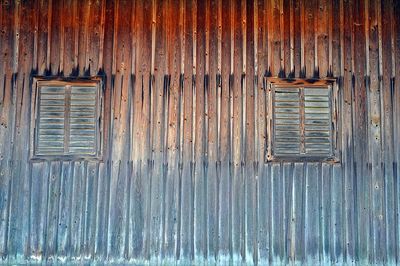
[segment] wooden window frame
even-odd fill
[[[104,135],[103,131],[104,123],[104,86],[103,77],[95,76],[96,77],[73,78],[47,77],[43,77],[33,77],[32,87],[31,108],[30,153],[31,160],[63,160],[67,161],[72,160],[88,160],[103,161],[103,143]],[[85,154],[68,154],[50,155],[36,154],[37,136],[38,115],[39,115],[38,109],[39,93],[39,89],[44,86],[56,86],[60,87],[75,86],[88,86],[88,85],[97,87],[97,94],[96,123],[95,136],[96,134],[95,154],[91,155]]]
[[[299,79],[295,78],[291,79],[283,79],[273,77],[275,78],[266,78],[266,103],[267,119],[266,124],[267,128],[266,131],[267,145],[265,158],[265,162],[318,162],[339,163],[341,154],[339,149],[340,145],[340,125],[338,109],[339,111],[339,88],[336,79]],[[274,126],[273,87],[275,86],[281,86],[287,88],[305,88],[318,87],[327,87],[331,90],[330,94],[331,128],[331,142],[332,150],[331,155],[327,156],[319,155],[299,154],[277,155],[274,154],[274,146],[273,142],[274,138]]]

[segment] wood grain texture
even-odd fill
[[[66,263],[199,264],[353,264],[399,264],[400,226],[399,214],[400,160],[400,5],[396,0],[300,0],[174,0],[162,1],[60,0],[4,1],[0,2],[0,263]],[[36,94],[33,76],[66,78],[99,76],[103,78],[103,160],[31,160],[31,112],[35,109],[33,98]],[[314,78],[335,80],[338,88],[334,118],[337,122],[336,139],[340,161],[335,163],[287,161],[269,162],[265,161],[271,138],[268,132],[270,99],[268,95],[267,79],[278,78],[303,78],[312,83]]]

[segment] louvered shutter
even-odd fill
[[[304,88],[304,112],[305,120],[304,118],[305,153],[309,155],[331,155],[332,148],[331,123],[331,118],[332,116],[330,104],[330,91],[328,87],[317,87],[315,88]]]
[[[64,153],[65,119],[65,87],[42,87],[39,91],[38,111],[37,118],[38,120],[36,154],[39,155],[58,155]]]
[[[310,87],[294,86],[290,87],[274,86],[272,89],[272,103],[273,123],[272,150],[271,154],[276,157],[328,158],[333,155],[332,140],[332,126],[331,90],[329,86],[319,87]]]
[[[81,154],[94,155],[96,152],[96,122],[97,106],[96,102],[97,96],[97,87],[71,87],[70,110],[70,120],[69,149],[68,154]]]
[[[301,136],[300,131],[300,92],[299,88],[275,88],[274,101],[273,100],[274,108],[274,141],[273,139],[274,147],[274,155],[296,155],[300,154],[300,141]]]
[[[97,86],[80,86],[67,85],[63,86],[40,86],[38,92],[38,106],[36,118],[37,123],[36,128],[35,155],[39,156],[84,157],[92,157],[98,155],[98,100],[99,98]]]

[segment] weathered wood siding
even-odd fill
[[[320,0],[222,1],[156,0],[150,1],[0,0],[0,263],[44,260],[144,262],[179,261],[185,265],[189,261],[266,263],[271,262],[302,262],[309,265],[320,263],[400,263],[400,257],[400,3],[396,0]],[[33,75],[76,76],[105,75],[105,155],[103,161],[32,161],[29,156],[32,80]],[[266,101],[265,80],[267,76],[316,78],[333,77],[338,80],[340,104],[337,117],[341,125],[338,136],[342,153],[341,163],[265,163],[266,143]]]

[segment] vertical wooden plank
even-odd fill
[[[43,176],[41,181],[40,186],[42,186],[40,194],[36,194],[35,197],[40,200],[41,211],[37,213],[39,217],[39,228],[40,228],[38,233],[39,237],[38,250],[41,258],[46,259],[48,258],[48,249],[47,242],[51,237],[51,232],[48,231],[48,229],[51,225],[52,220],[50,216],[50,212],[53,203],[50,199],[51,195],[50,196],[51,191],[50,188],[52,187],[50,178],[51,166],[51,162],[46,162],[42,164],[43,170]],[[43,193],[45,195],[43,198]]]
[[[196,204],[196,161],[199,157],[196,157],[196,149],[197,133],[201,131],[197,127],[197,111],[198,113],[197,104],[197,84],[196,80],[197,70],[197,10],[197,1],[193,1],[192,6],[192,19],[191,23],[192,31],[192,44],[191,48],[192,52],[192,69],[190,73],[192,74],[191,81],[191,86],[192,96],[191,103],[192,107],[191,114],[192,119],[191,124],[191,178],[191,187],[192,191],[191,200],[191,208],[190,212],[192,216],[191,227],[193,233],[191,241],[192,247],[192,255],[191,253],[192,260],[196,259],[197,252],[196,251],[196,231],[196,210],[195,212]]]
[[[306,77],[306,71],[305,54],[305,41],[306,41],[305,37],[305,33],[306,23],[305,25],[306,20],[305,15],[306,17],[305,10],[305,5],[304,1],[300,1],[300,26],[301,24],[300,31],[300,69],[301,67],[299,75],[304,78]]]
[[[398,136],[400,133],[400,100],[400,86],[399,88],[400,82],[400,21],[399,17],[395,15],[400,11],[400,5],[396,0],[393,6],[393,20],[394,24],[392,30],[392,58],[393,72],[392,87],[394,91],[394,98],[396,103],[394,107],[394,125],[398,125],[394,129],[394,136]],[[395,160],[396,162],[393,167],[394,168],[395,186],[394,184],[395,204],[394,208],[396,215],[396,232],[397,232],[396,236],[397,250],[395,259],[398,264],[400,260],[399,254],[400,242],[400,200],[398,200],[400,189],[400,151],[399,138],[396,138],[394,145],[396,147],[395,152]]]
[[[129,248],[130,240],[129,236],[130,228],[129,224],[130,212],[130,206],[131,202],[130,201],[131,197],[130,196],[132,192],[131,189],[132,189],[131,168],[131,164],[129,160],[124,160],[123,163],[124,165],[123,170],[124,170],[123,174],[125,175],[123,187],[122,186],[121,190],[124,195],[124,199],[122,203],[123,213],[122,221],[121,239],[122,237],[119,253],[120,258],[129,259]]]
[[[10,2],[7,2],[2,4],[1,25],[2,29],[1,36],[2,41],[0,58],[1,62],[0,74],[1,78],[1,89],[0,108],[1,112],[0,117],[0,149],[1,167],[0,171],[3,172],[4,180],[4,186],[0,187],[3,201],[2,205],[4,206],[0,211],[1,222],[0,223],[0,248],[3,254],[7,254],[8,246],[10,215],[10,209],[12,201],[12,169],[10,164],[12,153],[12,143],[14,123],[14,117],[13,116],[14,112],[16,91],[14,91],[14,80],[16,76],[13,74],[14,62],[14,45],[19,43],[15,43],[15,23],[14,14],[15,10],[14,3]]]
[[[281,196],[284,194],[283,189],[283,181],[284,177],[283,168],[280,163],[273,163],[271,166],[271,174],[269,182],[270,182],[271,190],[270,198],[271,198],[270,220],[271,240],[271,255],[272,261],[276,261],[283,264],[283,244],[285,240],[283,236],[283,229],[284,223],[283,218],[283,214],[285,210],[285,202],[282,202]]]
[[[304,43],[303,31],[304,27],[303,24],[304,18],[302,21],[303,15],[303,6],[302,1],[296,1],[292,0],[293,19],[293,23],[291,23],[291,29],[292,33],[291,34],[293,41],[294,53],[293,57],[294,77],[300,77],[304,76],[305,72],[303,69],[304,65],[303,60],[304,55],[303,54],[303,41]]]
[[[63,68],[61,64],[63,60],[61,58],[63,57],[64,49],[63,45],[61,45],[61,32],[62,24],[61,22],[63,18],[61,14],[63,6],[62,2],[55,2],[49,1],[49,9],[51,9],[48,13],[49,17],[48,28],[49,29],[48,34],[48,55],[50,56],[49,61],[50,65],[49,72],[53,75],[60,75]]]
[[[100,178],[99,183],[99,188],[98,193],[102,192],[104,196],[100,202],[99,200],[99,214],[97,222],[97,239],[95,247],[95,257],[100,258],[106,258],[108,254],[108,238],[110,229],[109,226],[110,193],[111,167],[112,143],[114,115],[113,106],[113,96],[115,88],[115,75],[113,54],[115,44],[114,37],[114,26],[116,18],[114,3],[113,1],[103,1],[103,11],[102,15],[105,21],[103,38],[104,48],[103,53],[101,57],[104,63],[104,72],[107,73],[108,78],[106,79],[104,93],[104,144],[103,148],[104,160],[104,164],[100,167],[99,174]],[[75,53],[78,51],[77,32],[77,27],[75,24],[75,44],[74,49]],[[79,74],[78,61],[77,55],[75,54],[75,63],[76,74]]]
[[[260,165],[260,154],[263,154],[260,148],[262,144],[260,144],[260,138],[262,130],[259,121],[264,120],[259,118],[260,112],[260,103],[259,99],[262,94],[259,89],[260,85],[259,85],[262,80],[260,73],[260,69],[262,65],[259,61],[259,54],[262,47],[260,40],[263,36],[260,34],[262,22],[260,24],[259,13],[259,1],[254,1],[250,8],[252,15],[248,15],[252,21],[251,22],[252,25],[248,27],[252,37],[253,42],[249,45],[253,50],[251,59],[254,65],[252,76],[253,80],[252,84],[250,84],[250,89],[251,87],[253,96],[252,103],[254,106],[253,112],[251,115],[253,119],[252,124],[254,131],[253,136],[253,140],[251,141],[253,146],[253,151],[254,163],[253,161],[254,180],[252,186],[252,203],[253,209],[252,216],[252,241],[253,263],[259,263],[260,259],[259,252],[259,199],[260,173],[261,172]]]
[[[131,147],[126,147],[128,135],[128,130],[127,126],[129,122],[128,100],[130,100],[128,96],[130,90],[131,82],[130,84],[131,60],[130,40],[129,36],[131,19],[130,15],[131,2],[122,1],[115,6],[114,36],[113,52],[118,51],[113,59],[116,73],[114,81],[115,85],[113,93],[113,111],[114,115],[113,124],[113,134],[114,144],[112,150],[112,157],[114,161],[126,159]]]
[[[64,259],[67,257],[70,246],[70,236],[68,227],[70,226],[71,215],[72,199],[72,187],[73,182],[72,178],[72,172],[73,170],[71,162],[63,162],[61,165],[60,186],[59,207],[58,219],[57,242],[57,253],[60,258]]]
[[[177,218],[177,228],[175,248],[175,253],[176,259],[180,259],[181,255],[181,251],[182,221],[183,214],[182,203],[183,196],[182,189],[183,178],[184,152],[184,129],[185,123],[184,119],[185,105],[185,92],[184,88],[185,70],[185,47],[186,49],[185,36],[185,2],[180,0],[179,5],[179,33],[180,55],[179,99],[179,117],[178,128],[179,144],[178,175],[178,181],[176,190]]]
[[[104,70],[108,77],[105,79],[103,92],[104,102],[104,117],[103,115],[104,122],[103,135],[104,133],[103,153],[103,157],[104,161],[109,160],[111,155],[111,146],[113,118],[112,100],[112,96],[114,88],[114,84],[115,76],[112,68],[113,56],[112,58],[113,44],[114,15],[113,2],[108,2],[105,0],[102,1],[102,21],[104,21],[104,25],[102,27],[102,31],[101,42],[104,48],[100,50],[100,54],[99,56],[102,60],[102,66]]]
[[[78,58],[79,48],[79,23],[77,18],[79,17],[79,13],[80,9],[78,9],[78,1],[76,0],[72,0],[72,21],[73,43],[73,67],[72,69],[71,76],[76,76],[80,75],[79,62]]]
[[[332,53],[332,76],[338,77],[339,99],[339,120],[341,124],[339,137],[338,140],[340,144],[339,149],[341,149],[341,164],[333,166],[331,181],[331,211],[330,221],[331,225],[329,233],[334,236],[330,241],[330,252],[332,261],[339,263],[343,263],[343,259],[346,251],[344,240],[346,229],[346,223],[343,219],[346,208],[345,193],[345,178],[344,171],[349,164],[347,155],[350,148],[347,144],[349,136],[349,130],[351,122],[351,112],[347,111],[351,103],[345,97],[343,84],[344,82],[344,35],[343,22],[344,18],[342,1],[333,1],[329,6],[329,31],[332,41],[331,45]]]
[[[47,202],[47,221],[46,232],[43,233],[46,235],[45,248],[45,257],[55,258],[57,251],[57,235],[59,215],[60,191],[61,164],[60,162],[59,162],[51,162],[49,166],[48,188],[47,195],[48,193]]]
[[[352,35],[353,44],[352,42],[353,58],[352,63],[353,75],[352,79],[353,87],[353,135],[355,139],[354,146],[355,172],[357,189],[356,200],[356,210],[355,214],[358,220],[357,227],[359,232],[368,232],[370,229],[370,193],[371,175],[368,173],[367,154],[364,147],[368,146],[367,133],[367,107],[366,102],[367,100],[365,82],[366,50],[366,39],[364,27],[365,25],[365,12],[364,3],[360,1],[355,1],[353,7],[353,13],[354,25]],[[358,234],[357,252],[356,259],[369,259],[370,252],[371,248],[370,244],[372,243],[369,234]]]
[[[341,26],[341,21],[343,17],[343,12],[341,12],[341,7],[342,5],[340,1],[333,1],[328,4],[329,9],[328,14],[329,12],[329,34],[331,39],[332,61],[332,73],[333,77],[337,77],[342,78],[341,70],[341,66],[343,63],[344,58],[343,58],[341,53],[342,45],[341,40],[343,32]],[[340,85],[342,84],[337,84]]]
[[[88,185],[87,181],[88,171],[88,161],[78,162],[78,167],[75,178],[77,182],[73,185],[80,186],[77,189],[77,194],[75,194],[74,201],[77,202],[73,204],[73,208],[76,210],[74,223],[76,223],[76,232],[75,239],[71,242],[75,242],[76,249],[75,250],[78,257],[85,252],[85,226],[87,210],[86,211],[87,199],[87,194],[86,194]]]
[[[144,141],[139,136],[137,126],[142,126],[137,124],[137,113],[141,113],[142,99],[141,94],[142,76],[140,72],[140,66],[137,64],[139,59],[139,40],[141,36],[138,25],[143,21],[142,13],[143,11],[142,1],[131,3],[131,12],[130,29],[129,33],[131,37],[130,47],[131,53],[130,63],[131,67],[130,72],[130,87],[128,95],[129,123],[129,134],[127,142],[129,143],[130,149],[128,156],[127,169],[127,181],[129,185],[127,200],[128,209],[126,212],[126,229],[124,253],[124,257],[137,257],[143,242],[143,238],[138,233],[138,226],[143,227],[143,217],[142,206],[136,203],[141,200],[141,195],[137,192],[143,190],[141,187],[141,176],[142,156],[138,153],[139,145]]]
[[[125,231],[127,194],[125,190],[127,187],[127,162],[131,148],[129,144],[129,104],[131,101],[130,94],[132,82],[130,82],[131,74],[131,61],[130,40],[129,36],[131,20],[131,2],[123,1],[115,3],[114,10],[115,14],[113,38],[113,62],[115,74],[113,96],[113,120],[113,131],[112,138],[113,142],[111,154],[112,158],[110,197],[110,205],[109,222],[108,255],[112,258],[123,257],[126,237],[124,237]],[[88,61],[87,65],[86,69],[88,69]]]
[[[205,135],[206,125],[205,121],[206,103],[205,96],[209,86],[205,84],[206,64],[206,55],[208,47],[206,43],[205,25],[206,13],[204,1],[194,1],[194,5],[193,10],[194,14],[193,25],[194,29],[193,54],[194,60],[193,64],[194,84],[193,112],[194,138],[194,159],[195,163],[194,168],[194,222],[194,259],[197,260],[206,256],[205,250],[206,244],[206,238],[207,234],[205,220],[206,215],[204,206],[206,207],[204,195],[205,182],[207,178],[205,174],[205,149],[207,141],[207,135]]]
[[[268,57],[269,53],[268,54],[269,50],[268,29],[267,5],[267,1],[261,0],[259,1],[258,2],[258,7],[259,27],[259,43],[260,49],[259,47],[258,61],[260,65],[259,70],[260,74],[263,75],[267,73],[270,60]]]
[[[319,260],[319,221],[320,214],[319,209],[318,192],[320,188],[318,185],[319,183],[318,181],[321,177],[321,173],[320,168],[318,163],[307,163],[305,167],[306,167],[305,178],[305,222],[304,227],[305,243],[305,261],[311,264],[316,264]]]
[[[282,34],[283,56],[282,54],[283,60],[283,68],[285,72],[285,76],[289,77],[294,75],[294,39],[291,33],[291,28],[293,21],[293,8],[291,0],[281,0],[281,24],[283,24],[281,30]]]
[[[108,257],[113,258],[118,258],[123,256],[123,250],[125,238],[123,237],[124,233],[124,221],[127,217],[124,215],[126,195],[125,191],[127,178],[126,173],[126,161],[122,160],[111,161],[111,172],[110,189],[109,194],[110,192],[108,227],[108,234],[107,245],[108,243],[107,253]]]
[[[315,39],[317,40],[315,44],[317,53],[315,62],[315,71],[313,72],[318,72],[320,77],[325,77],[330,76],[329,73],[331,70],[331,60],[329,54],[329,48],[331,44],[329,37],[329,5],[327,0],[319,0],[315,9],[319,10],[316,15],[315,24]]]
[[[268,53],[270,65],[268,67],[269,71],[272,76],[276,76],[283,77],[284,74],[283,69],[283,59],[281,53],[281,42],[283,38],[281,35],[281,28],[280,17],[281,19],[280,0],[275,0],[267,3],[268,9],[268,27],[269,49],[268,47],[269,55]]]
[[[9,198],[7,202],[8,216],[7,251],[9,259],[17,258],[20,240],[20,220],[21,220],[18,216],[19,213],[14,211],[18,208],[20,199],[18,196],[18,190],[21,186],[20,182],[21,182],[20,176],[21,172],[21,161],[14,158],[10,159],[10,175],[9,190],[8,192]]]
[[[219,253],[220,251],[219,259],[223,264],[231,257],[231,225],[230,186],[231,182],[230,175],[230,154],[231,149],[230,138],[230,93],[230,61],[231,47],[232,45],[230,37],[232,33],[232,29],[230,25],[230,6],[228,1],[222,1],[222,4],[220,1],[221,31],[221,63],[222,85],[221,93],[220,130],[221,141],[220,144],[221,176],[220,188],[219,213]]]
[[[290,255],[291,261],[298,263],[306,259],[305,246],[305,236],[306,236],[304,228],[305,226],[305,206],[306,177],[305,168],[303,163],[295,163],[294,165],[292,181],[292,204],[290,230]]]
[[[49,1],[47,5],[47,10],[44,11],[47,12],[47,19],[46,23],[47,25],[46,44],[47,42],[46,49],[45,54],[46,54],[45,58],[46,62],[45,75],[52,75],[51,66],[52,62],[51,61],[51,51],[56,47],[52,47],[52,33],[53,13],[53,2]]]
[[[219,51],[218,47],[219,25],[218,26],[219,18],[218,1],[207,1],[206,9],[206,32],[208,30],[208,34],[206,33],[206,43],[209,47],[208,56],[206,53],[206,62],[208,66],[208,83],[206,99],[207,99],[207,112],[206,121],[208,121],[207,137],[208,141],[206,150],[207,158],[206,162],[207,172],[206,202],[207,206],[206,215],[207,223],[206,221],[207,231],[207,252],[210,263],[217,262],[218,250],[218,219],[219,185],[220,177],[218,173],[219,169],[219,140],[218,136],[219,130],[218,126],[219,120],[219,112],[218,108],[220,87],[218,83],[220,79],[219,62]]]
[[[62,11],[63,14],[62,19],[62,24],[60,25],[61,29],[60,28],[61,33],[60,38],[60,46],[63,46],[63,53],[61,56],[62,63],[63,62],[61,70],[65,76],[69,76],[73,73],[74,63],[74,47],[75,37],[74,32],[75,18],[73,14],[74,4],[75,3],[71,0],[67,1],[64,1]]]
[[[232,191],[231,189],[232,223],[231,233],[232,237],[232,247],[233,263],[237,263],[240,261],[242,240],[242,231],[243,215],[241,215],[242,191],[243,186],[242,179],[242,151],[241,140],[242,116],[243,112],[242,107],[242,84],[241,80],[243,68],[243,56],[241,52],[243,41],[241,31],[241,7],[239,2],[231,3],[231,12],[230,14],[232,31],[231,34],[231,59],[230,63],[231,67],[231,96],[230,100],[231,116],[231,151],[231,155],[232,173],[230,177],[232,181],[231,185]]]
[[[31,237],[30,238],[31,256],[36,258],[41,259],[43,255],[43,223],[47,213],[46,209],[47,205],[47,179],[45,167],[46,167],[44,163],[32,163],[31,181],[31,195],[30,202],[31,200],[30,213],[31,217],[30,218],[31,223],[30,230]]]
[[[222,0],[217,0],[217,28],[218,26],[217,35],[217,65],[216,88],[216,130],[217,128],[216,137],[216,150],[217,155],[216,170],[217,174],[216,181],[217,181],[216,188],[216,231],[215,245],[217,250],[216,259],[217,261],[219,258],[221,253],[220,242],[220,233],[221,215],[220,217],[221,209],[220,203],[221,201],[220,193],[221,191],[222,169],[221,142],[222,144],[221,127],[221,121],[222,115],[221,111],[222,93]]]
[[[9,225],[8,221],[10,196],[11,182],[12,177],[10,165],[10,160],[2,159],[0,162],[1,192],[0,197],[1,206],[1,210],[0,214],[1,220],[0,227],[0,250],[2,257],[6,258],[8,254],[8,229]]]
[[[163,236],[163,257],[170,259],[175,258],[175,252],[177,228],[177,195],[179,178],[178,171],[179,147],[178,128],[179,114],[178,116],[179,108],[180,77],[181,71],[180,49],[179,34],[179,28],[175,26],[179,24],[179,16],[174,15],[175,10],[179,10],[179,1],[171,1],[166,8],[166,22],[167,28],[166,39],[166,53],[169,55],[166,64],[166,74],[169,75],[168,79],[168,90],[166,108],[168,109],[164,123],[166,134],[164,153],[164,163],[167,163],[166,171],[164,207]]]
[[[98,177],[97,198],[98,198],[96,206],[96,217],[95,226],[96,230],[95,232],[96,240],[94,244],[94,248],[93,259],[104,259],[107,247],[107,242],[106,244],[107,236],[107,232],[108,220],[107,222],[108,213],[107,209],[108,203],[108,194],[109,186],[108,178],[109,180],[108,171],[108,163],[99,163]]]
[[[320,249],[319,247],[320,255],[320,261],[326,263],[330,263],[330,257],[333,257],[331,253],[331,239],[337,237],[337,235],[332,235],[330,230],[332,227],[331,220],[331,216],[335,216],[332,212],[332,201],[331,192],[333,188],[332,181],[332,166],[327,164],[322,164],[320,176],[320,179],[318,183],[320,212],[319,223],[320,232],[319,237],[319,241]],[[339,192],[341,193],[341,189]]]
[[[290,199],[288,202],[288,206],[289,206],[288,210],[287,235],[288,237],[286,245],[287,245],[287,258],[289,263],[294,264],[296,259],[295,255],[296,251],[296,196],[296,190],[295,181],[294,177],[295,177],[296,166],[294,163],[292,166],[292,173],[288,178],[287,184],[290,189]]]
[[[193,60],[193,52],[192,48],[193,40],[193,20],[192,3],[189,1],[184,1],[184,25],[183,27],[185,32],[184,39],[183,55],[185,59],[184,64],[183,99],[184,103],[183,108],[183,162],[182,177],[181,220],[181,228],[180,255],[182,260],[185,261],[191,260],[194,248],[193,243],[193,218],[192,207],[193,203],[192,198],[193,191],[192,168],[192,159],[193,155],[192,148],[193,138],[192,134],[193,116],[192,117],[193,111],[192,101],[193,97],[192,82]]]
[[[356,205],[355,199],[357,191],[356,190],[356,180],[353,176],[355,172],[354,154],[353,117],[353,95],[354,95],[352,83],[352,63],[351,59],[353,54],[352,43],[352,31],[350,27],[345,27],[353,20],[352,8],[353,2],[340,1],[340,16],[341,48],[341,58],[343,58],[340,68],[340,72],[343,79],[340,85],[343,92],[344,107],[343,108],[343,141],[342,145],[344,165],[344,208],[345,212],[343,217],[345,230],[345,237],[344,241],[345,245],[344,260],[346,262],[350,262],[355,258],[356,254],[355,252],[357,243],[357,239],[355,234],[358,223],[355,211]]]
[[[90,33],[89,32],[90,10],[91,10],[92,2],[87,3],[79,1],[75,2],[76,7],[75,14],[76,15],[75,20],[75,48],[74,46],[75,51],[76,63],[77,63],[76,68],[77,74],[82,76],[90,74],[89,65],[89,51],[90,47],[89,38]]]
[[[134,25],[131,33],[134,34],[135,50],[131,56],[135,58],[132,67],[135,78],[134,100],[133,107],[135,111],[133,124],[135,125],[133,129],[134,138],[132,140],[132,147],[133,173],[135,178],[132,182],[135,188],[131,194],[138,201],[143,204],[131,204],[132,207],[131,216],[134,222],[131,243],[133,249],[131,252],[137,256],[146,257],[145,240],[149,230],[146,224],[146,211],[150,202],[147,197],[148,191],[148,184],[149,156],[151,148],[149,144],[150,116],[150,82],[151,52],[152,16],[151,1],[139,1],[135,3],[136,7],[135,14],[133,15]]]
[[[279,0],[279,18],[280,38],[280,72],[282,73],[281,76],[286,76],[285,69],[285,47],[287,39],[286,41],[285,39],[285,22],[284,9],[283,4],[284,4],[283,0]]]
[[[48,20],[52,18],[49,16],[48,9],[49,3],[42,1],[38,1],[38,7],[37,28],[38,32],[37,37],[37,70],[39,75],[43,75],[47,73],[50,67],[48,63],[51,59],[47,59],[47,52],[49,44],[47,42],[49,32],[48,25]]]
[[[247,196],[249,187],[246,176],[251,178],[252,174],[247,175],[246,163],[248,156],[246,143],[247,135],[247,103],[247,84],[248,79],[246,75],[247,73],[247,54],[248,50],[247,45],[247,8],[243,0],[239,5],[241,10],[240,15],[241,24],[240,28],[242,40],[241,54],[242,60],[242,72],[240,80],[241,94],[241,107],[240,138],[240,149],[241,153],[240,160],[241,169],[240,170],[241,174],[240,178],[242,183],[239,208],[241,209],[240,215],[242,219],[240,227],[241,232],[240,237],[240,253],[242,261],[246,261],[247,257],[251,257],[246,255],[248,246],[246,241],[247,221],[246,213],[248,213],[247,206]]]
[[[143,190],[144,192],[143,183],[143,177],[144,173],[143,168],[143,164],[139,161],[137,164],[134,160],[131,164],[130,173],[127,177],[131,179],[131,186],[130,207],[129,214],[130,212],[129,220],[129,243],[128,258],[140,258],[142,254],[143,250],[144,232],[143,233],[144,223],[144,199]]]
[[[314,23],[315,19],[315,15],[314,10],[316,5],[316,1],[304,1],[304,14],[302,19],[304,19],[304,35],[303,39],[304,45],[304,60],[303,58],[305,69],[305,77],[319,77],[319,73],[316,71],[315,60],[315,25]]]
[[[98,197],[97,193],[98,189],[99,164],[96,162],[89,162],[86,175],[86,179],[85,204],[84,209],[85,215],[84,219],[83,242],[84,249],[82,255],[86,258],[93,258],[96,239],[95,231],[96,227],[97,205]]]
[[[330,248],[331,260],[338,263],[341,263],[343,259],[344,248],[343,244],[344,234],[345,230],[344,229],[345,224],[343,221],[343,213],[344,203],[343,190],[344,184],[343,171],[341,165],[334,165],[332,170],[331,181],[331,193],[330,197],[331,201],[330,209],[331,213],[330,220],[330,230],[328,231],[329,235],[334,237],[330,242]]]
[[[366,51],[367,55],[366,60],[367,65],[366,70],[367,81],[366,85],[368,101],[368,129],[369,137],[368,141],[369,161],[371,165],[371,178],[370,182],[372,216],[371,219],[373,230],[373,237],[370,250],[369,258],[377,262],[383,261],[384,252],[382,252],[381,247],[385,247],[385,234],[382,235],[384,223],[383,202],[384,198],[383,194],[384,186],[382,167],[381,146],[382,139],[381,132],[381,92],[382,69],[381,36],[381,9],[380,4],[376,1],[371,1],[366,3],[365,12],[367,33],[366,40]],[[370,23],[366,20],[370,18]]]
[[[92,76],[98,75],[102,71],[101,58],[100,60],[101,55],[102,35],[102,29],[104,26],[102,20],[103,7],[104,3],[101,1],[95,1],[90,4],[88,24],[87,29],[88,27],[88,33],[87,31],[88,36],[87,43],[88,41],[87,57],[88,65],[85,74]],[[128,46],[127,44],[124,45]]]
[[[153,109],[152,118],[154,122],[152,126],[152,146],[154,165],[151,180],[151,207],[150,242],[150,248],[151,260],[155,262],[161,260],[162,236],[162,219],[163,213],[164,181],[164,163],[163,159],[164,145],[164,130],[165,109],[166,85],[166,59],[168,58],[166,54],[166,34],[165,15],[166,3],[158,0],[153,7],[153,20],[154,26],[153,31],[152,42],[154,46],[152,53],[152,57],[154,61],[153,67],[155,82],[154,80],[153,105]]]
[[[259,247],[259,262],[265,264],[270,262],[270,256],[271,252],[270,245],[270,236],[271,232],[270,227],[270,208],[271,204],[270,202],[271,188],[269,183],[270,169],[270,165],[264,164],[260,164],[262,165],[260,173],[259,194],[260,192],[259,201],[259,227],[258,231]],[[263,196],[260,195],[263,194]]]
[[[72,185],[71,206],[71,215],[68,228],[69,228],[70,242],[70,247],[68,257],[80,256],[83,244],[82,233],[83,228],[82,227],[84,220],[84,209],[83,209],[85,202],[84,198],[85,186],[85,174],[87,169],[87,164],[83,162],[74,162],[72,166],[70,166],[74,168],[71,172]]]
[[[258,173],[259,179],[257,191],[257,199],[256,199],[258,208],[257,213],[257,222],[258,226],[257,231],[257,247],[258,263],[265,263],[269,261],[270,251],[269,247],[270,243],[269,230],[269,220],[268,218],[270,202],[265,199],[265,194],[268,188],[267,178],[268,168],[264,163],[266,148],[266,96],[266,88],[265,77],[267,70],[269,59],[268,49],[269,45],[268,40],[267,19],[266,12],[266,1],[257,1],[257,11],[258,25],[257,29],[258,43],[255,39],[258,47],[256,57],[257,55],[257,64],[254,66],[257,67],[257,74],[258,81],[255,85],[258,93],[256,98],[258,105],[258,112],[255,121],[259,131],[255,141],[259,145],[255,145],[255,151],[259,153],[256,159],[258,162]]]
[[[117,64],[120,65],[120,72],[123,78],[122,81],[123,83],[121,97],[121,118],[120,123],[124,126],[120,129],[123,135],[124,143],[125,147],[121,155],[122,166],[124,178],[121,184],[120,191],[123,191],[123,196],[119,201],[121,204],[122,213],[121,226],[121,244],[119,252],[119,257],[127,257],[127,253],[126,249],[129,243],[129,238],[125,237],[129,234],[129,227],[127,227],[129,214],[129,196],[131,192],[130,187],[131,180],[129,174],[129,162],[132,156],[132,142],[131,136],[132,120],[133,110],[132,112],[133,91],[135,84],[135,78],[131,75],[133,66],[132,65],[132,55],[133,51],[131,46],[132,40],[131,26],[133,13],[132,12],[132,6],[134,3],[130,1],[121,2],[120,8],[124,11],[117,15],[122,18],[119,22],[122,31],[119,34],[124,38],[117,38],[121,41],[122,47],[117,51],[121,51],[121,62],[117,61]]]
[[[290,249],[291,235],[290,237],[291,229],[291,217],[293,206],[293,188],[292,183],[294,167],[294,163],[283,163],[282,168],[283,173],[281,178],[282,194],[282,213],[283,211],[282,217],[281,234],[282,242],[281,246],[282,252],[281,251],[282,257],[282,261],[286,264],[288,264],[290,260]]]
[[[257,67],[255,43],[258,41],[255,37],[255,13],[254,3],[250,2],[242,1],[242,16],[243,40],[246,49],[243,50],[244,64],[244,68],[245,74],[242,78],[242,83],[244,83],[243,93],[245,96],[242,100],[242,104],[245,111],[242,123],[243,128],[242,145],[244,153],[241,158],[244,162],[245,170],[243,178],[245,183],[243,216],[244,214],[244,246],[243,251],[246,263],[253,263],[257,260],[256,249],[257,233],[256,224],[257,204],[256,191],[257,187],[256,182],[258,182],[256,175],[257,159],[256,151],[258,147],[255,140],[259,140],[255,129],[256,123],[255,116],[258,115],[258,109],[256,96],[257,89],[256,76],[258,71]],[[243,7],[246,4],[246,8]]]
[[[383,157],[382,155],[383,166],[384,198],[383,205],[384,211],[386,240],[385,255],[388,263],[395,264],[396,258],[396,247],[395,207],[395,176],[394,165],[395,139],[396,137],[394,128],[396,124],[394,123],[395,99],[393,83],[394,66],[392,62],[394,53],[394,43],[392,43],[393,34],[392,29],[394,25],[393,8],[393,1],[385,1],[381,3],[381,43],[382,67],[381,71],[382,75],[381,86],[381,103],[382,145]]]

